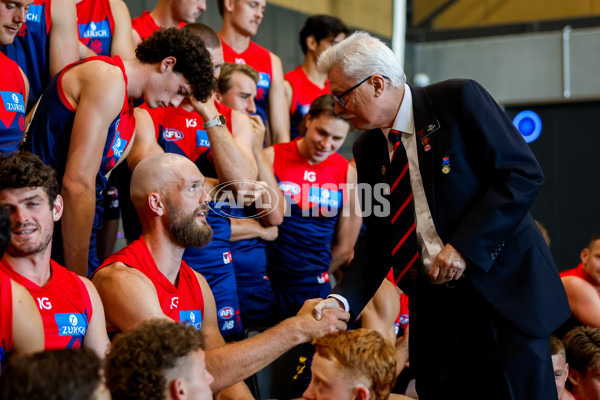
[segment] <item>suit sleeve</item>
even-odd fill
[[[490,95],[475,81],[465,81],[461,88],[461,113],[459,122],[461,134],[469,159],[469,167],[480,176],[481,185],[476,196],[465,201],[470,201],[470,206],[458,226],[447,240],[473,263],[486,272],[490,269],[507,241],[515,234],[515,230],[528,212],[543,182],[543,174],[532,152],[518,131]]]

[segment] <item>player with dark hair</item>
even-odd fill
[[[0,397],[4,399],[19,400],[50,399],[87,400],[110,400],[111,397],[101,378],[101,362],[99,358],[93,351],[86,349],[63,349],[41,352],[24,357],[11,364],[3,373],[0,383]]]
[[[284,75],[284,89],[290,115],[290,138],[294,139],[299,136],[298,126],[309,109],[313,100],[322,95],[329,93],[329,85],[326,74],[318,70],[316,62],[319,56],[324,50],[341,41],[349,34],[349,30],[343,22],[338,18],[326,15],[313,15],[306,20],[299,34],[300,45],[305,56],[302,64]]]
[[[25,147],[57,170],[61,192],[65,205],[60,232],[56,236],[53,258],[84,277],[98,266],[95,237],[99,228],[102,209],[102,192],[105,188],[108,174],[126,155],[132,141],[135,127],[132,99],[143,98],[147,106],[151,108],[170,105],[178,106],[185,97],[192,96],[202,101],[210,97],[214,82],[210,55],[200,39],[190,32],[172,29],[158,31],[136,49],[136,59],[123,61],[118,57],[92,57],[66,67],[53,81],[45,93],[32,120]]]

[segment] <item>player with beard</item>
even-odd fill
[[[27,289],[37,302],[42,318],[45,334],[45,349],[52,349],[85,347],[93,350],[102,358],[109,344],[106,332],[103,307],[96,290],[88,279],[78,276],[50,259],[51,245],[55,222],[60,219],[63,209],[62,197],[58,193],[58,185],[55,171],[41,161],[38,157],[26,152],[17,152],[0,160],[0,204],[8,208],[12,223],[12,237],[5,254],[0,261],[0,270]]]
[[[208,369],[215,379],[211,386],[212,391],[219,391],[253,374],[296,345],[335,330],[345,329],[346,312],[329,313],[319,322],[311,315],[316,300],[309,301],[297,316],[284,321],[275,327],[250,339],[226,345],[219,331],[214,300],[210,288],[203,277],[189,268],[181,259],[186,246],[201,246],[210,239],[210,227],[206,222],[206,207],[209,197],[203,189],[204,177],[193,162],[182,156],[171,153],[164,153],[145,158],[133,170],[131,185],[131,196],[142,223],[142,237],[112,256],[91,276],[105,305],[109,329],[129,331],[145,320],[153,318],[170,319],[193,325],[205,335],[207,353],[206,358]],[[245,399],[252,396],[242,382],[226,389],[232,398]]]

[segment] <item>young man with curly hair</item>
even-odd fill
[[[393,345],[389,342],[377,331],[362,328],[356,330],[336,332],[316,339],[311,342],[317,348],[312,363],[312,379],[310,385],[303,395],[304,399],[324,400],[329,399],[346,400],[344,399],[383,400],[387,399],[394,385],[396,377],[396,353]]]
[[[151,108],[171,105],[177,107],[185,97],[193,96],[202,102],[210,96],[213,85],[211,57],[201,40],[194,33],[173,29],[158,31],[137,48],[135,59],[122,61],[120,57],[92,57],[68,66],[54,79],[45,92],[32,119],[25,147],[57,170],[64,206],[62,225],[55,238],[54,259],[84,277],[99,265],[96,253],[96,233],[100,226],[102,192],[105,188],[108,174],[126,155],[133,140],[135,127],[132,99],[141,98]]]
[[[213,378],[206,368],[203,335],[192,326],[165,320],[148,320],[129,332],[119,335],[114,341],[105,361],[105,372],[106,382],[114,400],[162,400],[181,399],[208,400],[212,399],[211,385]]]

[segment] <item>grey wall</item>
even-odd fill
[[[427,43],[414,45],[410,79],[418,72],[427,73],[434,82],[454,77],[460,77],[476,79],[485,86],[500,103],[515,103],[563,100],[562,31],[550,33],[543,33]],[[600,98],[600,75],[597,70],[600,60],[600,28],[573,30],[571,34],[570,46],[571,50],[570,62],[571,66],[571,98]]]

